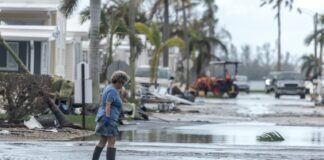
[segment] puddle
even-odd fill
[[[121,132],[118,140],[124,142],[151,142],[174,143],[186,143],[209,144],[216,144],[220,145],[224,144],[229,145],[271,145],[294,146],[324,146],[324,127],[310,127],[288,126],[280,126],[270,123],[226,123],[224,124],[213,124],[194,126],[190,126],[178,127],[160,130],[148,130],[126,131]],[[258,142],[256,139],[257,136],[262,134],[265,132],[270,132],[272,131],[278,131],[286,140],[282,142]],[[82,139],[76,139],[79,140],[91,141],[99,138],[95,136],[90,137],[86,137]]]

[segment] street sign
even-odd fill
[[[74,103],[81,104],[82,102],[82,80],[75,80],[74,98]],[[87,104],[91,104],[92,102],[92,80],[85,80],[85,103]]]
[[[84,130],[85,128],[85,107],[86,103],[92,103],[92,80],[89,80],[89,66],[87,63],[83,62],[82,62],[77,65],[77,79],[75,82],[75,103],[81,103],[82,105],[82,124]]]
[[[81,80],[83,78],[81,77],[82,75],[81,71],[82,69],[81,65],[84,64],[84,73],[85,79],[90,79],[89,76],[90,78],[89,71],[89,64],[85,63],[86,62],[82,62],[78,64],[77,65],[77,80]]]

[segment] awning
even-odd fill
[[[48,40],[51,38],[53,38],[53,33],[55,33],[56,27],[57,26],[31,26],[23,25],[25,26],[19,25],[0,25],[0,32],[3,37],[7,40]]]
[[[44,0],[30,1],[26,1],[20,0],[19,2],[15,2],[15,0],[14,0],[10,2],[6,1],[4,3],[3,0],[0,0],[0,10],[5,11],[17,11],[15,10],[22,11],[53,11],[57,10],[60,4],[59,1],[54,2],[46,0],[44,1],[46,2],[41,2]]]

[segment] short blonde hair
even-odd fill
[[[111,78],[111,82],[114,83],[120,82],[127,83],[129,80],[129,76],[124,71],[118,70],[119,71],[115,71],[112,75]]]

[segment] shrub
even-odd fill
[[[44,102],[43,98],[42,93],[49,92],[51,85],[51,78],[48,76],[31,75],[27,74],[7,73],[0,73],[0,94],[3,98],[3,105],[6,112],[6,117],[10,123],[17,123],[25,117],[29,115],[33,115],[42,113],[47,109],[47,105]]]

